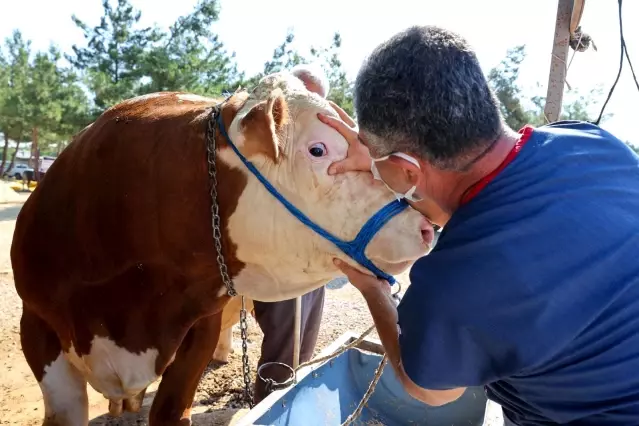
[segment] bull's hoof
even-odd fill
[[[59,419],[54,415],[55,416],[50,416],[45,418],[42,424],[42,426],[63,426],[66,424],[64,419]]]
[[[228,364],[229,360],[228,359],[230,354],[235,353],[234,348],[231,347],[230,349],[225,349],[217,348],[213,354],[212,358],[212,362],[213,361],[219,364]]]

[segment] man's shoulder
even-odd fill
[[[550,123],[534,128],[534,132],[540,132],[544,133],[578,138],[583,137],[590,137],[594,136],[611,140],[620,141],[616,136],[597,125],[586,121],[570,120],[563,120],[551,123]]]
[[[569,279],[575,265],[580,264],[583,270],[599,269],[588,262],[594,255],[605,259],[611,248],[636,235],[635,218],[639,216],[639,158],[625,145],[599,127],[585,122],[565,121],[535,129],[517,158],[467,204],[456,211],[444,228],[433,252],[415,263],[411,271],[411,282],[439,283],[412,290],[433,301],[433,311],[459,308],[470,314],[476,305],[479,311],[498,300],[509,304],[512,300],[561,291],[572,292],[572,286],[557,287],[552,284]],[[449,297],[452,291],[458,294],[454,300]],[[475,291],[481,282],[482,292]],[[613,141],[607,145],[602,139]]]
[[[621,140],[611,133],[602,128],[597,125],[583,121],[578,121],[566,120],[547,124],[533,129],[531,140],[534,142],[529,144],[531,147],[540,148],[544,148],[549,155],[554,155],[553,149],[556,152],[576,150],[580,152],[591,152],[595,154],[605,151],[609,154],[613,153],[621,159],[626,158],[636,158],[635,152]],[[597,160],[596,155],[592,160]],[[535,150],[533,148],[528,151]]]

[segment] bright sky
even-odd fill
[[[528,56],[522,67],[520,82],[528,95],[545,95],[554,33],[557,0],[395,0],[375,3],[371,0],[325,0],[321,2],[294,0],[221,0],[221,18],[215,28],[230,52],[235,50],[240,68],[251,74],[261,70],[263,63],[271,57],[273,49],[283,41],[288,27],[294,29],[297,47],[304,52],[312,45],[329,45],[334,31],[340,31],[343,40],[342,59],[350,76],[354,77],[364,57],[378,44],[395,33],[411,25],[435,24],[454,30],[465,36],[476,49],[481,63],[486,71],[497,64],[509,48],[519,44],[526,44]],[[51,41],[67,52],[74,43],[83,44],[82,34],[73,24],[70,17],[72,13],[91,25],[98,24],[102,9],[100,0],[0,0],[0,36],[3,40],[16,28],[20,29],[36,49],[46,49]],[[618,70],[620,50],[616,0],[589,0],[581,22],[583,30],[592,36],[598,49],[576,54],[568,74],[569,85],[585,93],[600,84],[605,90],[591,114],[596,117]],[[602,123],[603,127],[625,140],[639,145],[639,139],[632,130],[633,121],[638,119],[636,106],[639,102],[639,92],[635,86],[627,62],[606,112],[614,113],[614,117]],[[142,11],[142,23],[146,25],[154,23],[164,27],[170,25],[178,16],[189,12],[197,0],[168,1],[148,0],[131,0],[135,7]],[[639,15],[639,1],[629,0],[623,6],[624,34],[635,69],[639,75],[639,26],[633,23]],[[565,99],[570,99],[570,92],[566,89]]]

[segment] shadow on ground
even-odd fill
[[[243,393],[241,389],[236,392],[228,391],[218,393],[207,391],[208,397],[202,398],[196,398],[193,403],[191,420],[193,426],[231,426],[247,413],[247,408],[237,408],[238,402],[244,398]],[[124,413],[119,417],[113,417],[106,413],[93,418],[89,421],[88,426],[143,426],[148,425],[148,416],[155,396],[157,391],[149,389],[144,398],[142,408],[139,413]],[[202,376],[215,372],[223,365],[215,362],[211,362]],[[219,402],[218,400],[224,397],[228,397],[230,392],[235,394],[225,403],[223,407],[216,409],[208,408]]]
[[[16,220],[17,216],[21,209],[23,205],[22,203],[18,204],[10,204],[0,205],[0,221],[9,221]]]
[[[193,426],[229,426],[245,413],[236,416],[242,409],[232,408],[210,409],[200,405],[194,405],[191,418]],[[108,414],[101,415],[90,420],[88,426],[142,426],[148,424],[148,417],[152,402],[156,392],[150,392],[144,397],[143,407],[139,413],[125,413],[118,417],[113,417]]]

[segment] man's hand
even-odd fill
[[[368,148],[362,144],[359,138],[356,124],[341,107],[330,101],[331,106],[335,109],[341,119],[338,119],[319,113],[318,118],[319,120],[333,128],[345,138],[349,145],[347,156],[344,160],[337,161],[330,165],[328,171],[329,175],[333,175],[350,171],[370,171],[372,160]]]
[[[344,262],[338,259],[334,259],[334,263],[347,277],[350,283],[354,286],[365,296],[372,291],[382,292],[385,295],[390,296],[391,292],[391,288],[388,282],[370,275],[363,273]]]

